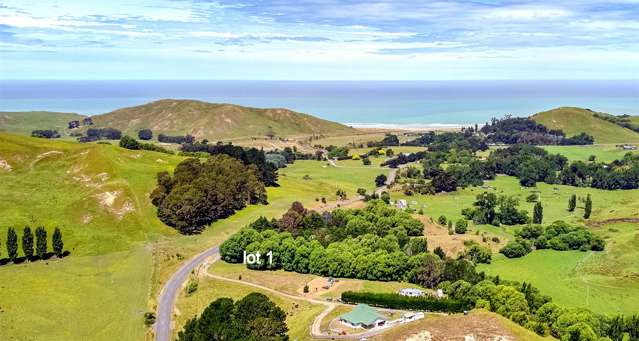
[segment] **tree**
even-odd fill
[[[577,199],[575,194],[572,194],[570,198],[569,199],[568,206],[568,210],[569,212],[573,212],[574,211],[576,207],[576,203]]]
[[[17,239],[18,239],[17,235],[13,227],[9,227],[7,231],[7,240],[6,245],[9,259],[13,261],[17,258],[18,254],[18,243]]]
[[[24,231],[23,229],[22,244],[23,252],[26,258],[28,259],[33,257],[33,245],[34,237],[32,232],[29,226],[25,226]]]
[[[371,161],[370,158],[366,157],[364,158],[362,158],[363,165],[367,166],[370,165],[371,165]]]
[[[336,196],[338,196],[340,200],[345,200],[347,199],[347,195],[345,191],[341,189],[338,189],[336,192]]]
[[[128,149],[135,150],[140,149],[140,144],[137,140],[127,135],[125,135],[121,137],[119,144],[120,147]]]
[[[387,176],[383,174],[379,174],[375,179],[375,183],[376,187],[381,187],[385,185],[387,180]]]
[[[64,243],[63,245],[62,235],[60,229],[56,227],[53,234],[52,239],[52,244],[53,250],[57,257],[62,257],[63,253]]]
[[[590,217],[592,210],[592,201],[590,195],[591,194],[588,194],[585,203],[584,212],[584,216],[583,214],[584,219],[588,219]]]
[[[141,140],[151,140],[153,136],[153,134],[151,130],[149,129],[142,129],[138,131],[138,138]]]
[[[36,237],[36,255],[41,259],[42,259],[46,256],[47,250],[47,233],[44,227],[41,226],[37,228],[36,229],[35,233]]]
[[[543,207],[541,203],[542,202],[538,202],[534,205],[533,220],[533,224],[541,224],[543,219]]]
[[[442,216],[439,216],[437,221],[439,225],[442,225],[443,226],[447,224],[447,219],[444,215],[440,215]]]

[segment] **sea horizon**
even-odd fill
[[[528,116],[558,107],[579,107],[617,115],[639,115],[639,80],[487,80],[389,81],[306,81],[300,80],[278,81],[208,80],[0,80],[0,111],[40,111],[71,112],[87,115],[96,115],[161,99],[190,99],[216,103],[227,103],[260,108],[285,108],[353,126],[411,128],[456,127],[489,121],[492,117],[515,116]]]

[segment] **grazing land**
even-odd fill
[[[47,129],[56,130],[60,133],[66,132],[68,127],[68,122],[74,120],[82,120],[84,116],[73,113],[63,113],[43,111],[31,111],[29,112],[0,112],[0,131],[17,133],[30,135],[33,130],[45,130]]]
[[[561,129],[568,136],[572,136],[577,135],[583,132],[592,136],[595,138],[595,143],[603,144],[626,143],[632,143],[639,142],[639,134],[629,129],[617,125],[611,122],[595,117],[593,112],[587,109],[576,108],[572,107],[562,107],[533,115],[532,119],[551,129]]]

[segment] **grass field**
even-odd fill
[[[567,136],[573,136],[584,132],[594,137],[596,143],[626,143],[639,142],[639,134],[629,129],[624,128],[613,123],[594,117],[593,112],[581,108],[563,107],[540,113],[532,116],[533,119],[551,129],[562,129]]]
[[[268,189],[269,205],[249,206],[228,219],[216,222],[199,236],[181,236],[158,220],[147,196],[155,186],[155,174],[162,170],[172,170],[182,157],[151,152],[123,150],[117,146],[46,140],[0,133],[0,157],[10,168],[0,167],[0,214],[3,218],[0,227],[0,236],[6,236],[7,226],[15,226],[20,236],[23,225],[28,224],[33,228],[41,224],[50,229],[58,225],[63,233],[66,248],[72,255],[62,260],[0,266],[0,280],[4,283],[23,283],[19,285],[5,285],[0,293],[0,326],[5,340],[37,339],[42,340],[77,339],[110,340],[141,340],[148,331],[142,323],[144,312],[154,309],[154,301],[161,285],[183,260],[220,241],[260,215],[280,216],[295,199],[312,206],[316,197],[326,196],[329,200],[334,199],[337,188],[342,188],[352,195],[358,187],[374,188],[373,179],[379,173],[374,170],[349,170],[349,176],[343,176],[337,168],[323,168],[323,162],[301,161],[280,171],[280,187]],[[0,256],[6,256],[3,237]]]
[[[543,146],[544,149],[553,154],[561,154],[568,158],[569,161],[588,161],[589,157],[592,155],[596,156],[596,162],[609,162],[621,159],[629,152],[637,154],[637,151],[627,151],[613,145],[586,145],[584,146]]]
[[[176,336],[181,327],[185,324],[187,320],[199,314],[213,301],[218,298],[227,297],[237,300],[242,298],[248,294],[254,292],[264,293],[272,301],[287,313],[286,323],[289,329],[289,335],[291,340],[311,340],[310,333],[310,328],[313,320],[326,306],[313,304],[303,301],[296,301],[256,288],[209,278],[201,278],[199,282],[198,289],[192,296],[186,296],[184,292],[179,296],[177,303],[177,309],[179,313],[176,324],[180,328],[174,332]]]

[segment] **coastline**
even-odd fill
[[[472,124],[453,124],[431,123],[397,123],[399,124],[391,123],[351,123],[341,123],[343,124],[357,129],[366,130],[391,130],[414,131],[455,131],[465,127],[475,126]]]

